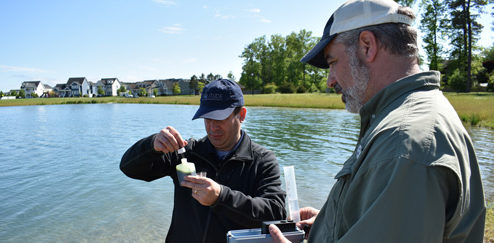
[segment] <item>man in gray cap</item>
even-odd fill
[[[176,129],[169,126],[157,133],[141,140],[128,149],[121,159],[120,168],[128,177],[149,181],[167,176],[171,177],[175,185],[174,206],[171,224],[165,242],[226,242],[226,235],[229,230],[261,227],[262,221],[285,219],[285,193],[281,190],[280,169],[274,153],[253,142],[240,126],[246,117],[247,110],[244,106],[243,94],[239,86],[231,80],[221,79],[212,82],[205,86],[201,95],[200,106],[192,119],[203,118],[207,136],[197,141],[193,139],[184,140]],[[177,150],[186,147],[183,156],[195,164],[196,171],[207,173],[207,177],[193,176],[186,176],[184,181],[180,184],[177,174],[176,167],[181,161]]]
[[[435,71],[420,72],[418,62],[417,32],[411,25],[414,18],[412,11],[390,0],[349,0],[337,9],[326,24],[321,40],[301,61],[317,67],[330,69],[328,85],[340,93],[348,111],[361,114],[361,130],[356,148],[341,170],[335,177],[336,181],[321,211],[309,207],[301,209],[299,227],[310,228],[308,242],[401,242],[483,242],[483,237],[486,211],[479,168],[472,143],[457,114],[440,90],[440,73]],[[275,225],[270,225],[270,231],[276,242],[287,242]]]

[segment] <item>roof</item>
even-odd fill
[[[35,88],[37,88],[39,86],[40,82],[41,81],[26,81],[22,83],[21,88],[22,89],[30,87]]]
[[[82,85],[85,79],[87,81],[85,77],[72,77],[74,78],[69,78],[67,82],[67,84],[72,84],[70,83],[76,82]]]
[[[103,78],[99,81],[105,85],[112,84],[116,81],[121,82],[117,79],[119,78]]]

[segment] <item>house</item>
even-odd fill
[[[173,90],[175,84],[178,84],[180,88],[180,95],[189,95],[194,94],[194,90],[190,88],[190,80],[186,79],[168,79],[164,80],[160,80],[162,84],[163,95],[174,95]]]
[[[146,81],[137,82],[133,91],[133,93],[139,94],[141,89],[144,89],[147,95],[149,96],[154,95],[154,90],[156,90],[156,95],[163,95],[163,86],[160,80],[144,80]]]
[[[89,83],[85,77],[71,77],[73,78],[69,78],[66,84],[70,92],[69,96],[71,97],[92,96],[92,90],[90,90],[90,88]]]
[[[104,96],[117,96],[118,94],[118,90],[121,86],[121,82],[117,79],[119,78],[103,78],[96,83],[97,90],[100,89],[102,89],[104,93]]]
[[[121,82],[121,86],[125,87],[126,91],[127,89],[127,94],[130,95],[134,95],[134,96],[138,94],[138,92],[136,88],[136,83],[127,83]],[[119,94],[122,95],[126,95],[124,94]]]
[[[71,92],[67,84],[63,83],[64,84],[56,84],[54,88],[53,89],[54,92],[57,97],[69,97]]]
[[[40,82],[42,81],[26,81],[21,84],[21,90],[24,90],[26,99],[27,98],[32,98],[34,93],[38,97],[42,97],[44,93],[44,85]]]

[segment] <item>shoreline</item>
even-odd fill
[[[161,96],[154,98],[147,97],[131,98],[117,96],[113,97],[100,97],[90,98],[86,97],[64,98],[39,98],[6,100],[0,100],[0,107],[5,106],[49,105],[70,104],[122,103],[147,104],[172,104],[199,105],[200,99],[199,95],[183,95],[179,96]],[[244,94],[245,106],[276,107],[299,108],[338,109],[345,109],[344,103],[341,100],[341,95],[320,93],[306,93],[302,94],[255,94],[257,95]],[[494,129],[494,93],[480,92],[482,93],[461,93],[443,92],[457,112],[465,126],[473,126],[486,127]]]

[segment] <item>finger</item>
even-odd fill
[[[169,142],[166,136],[167,131],[161,130],[155,138],[154,145],[156,151],[161,151],[165,153],[167,153],[173,151],[174,151],[173,147],[169,145]]]
[[[275,243],[280,243],[285,242],[286,238],[284,237],[282,233],[276,225],[272,224],[270,225],[269,226],[269,231],[272,238]]]
[[[192,175],[188,175],[184,177],[184,180],[195,184],[205,185],[207,187],[209,183],[209,178],[197,176]]]
[[[163,135],[163,142],[168,145],[166,146],[171,150],[169,151],[174,151],[179,149],[179,145],[176,139],[169,129],[171,127],[167,127],[167,128],[161,130],[161,135]]]
[[[167,128],[170,133],[174,138],[177,143],[177,145],[180,146],[176,149],[178,149],[185,146],[186,144],[185,142],[178,131],[174,128],[170,126]]]

